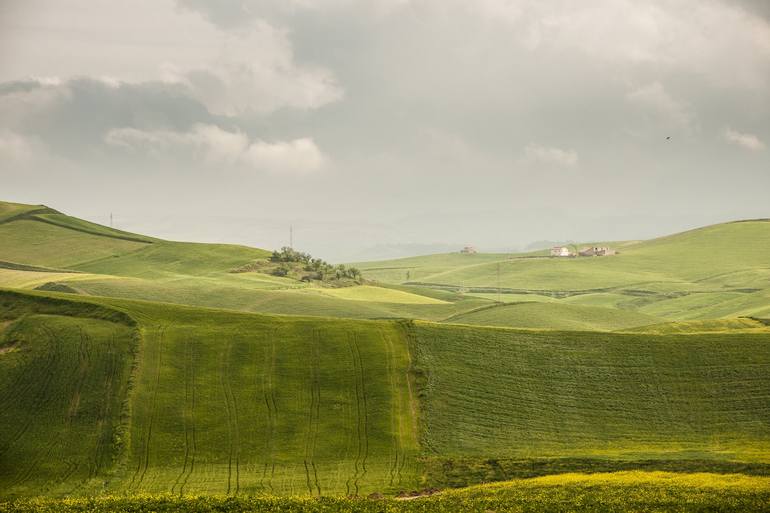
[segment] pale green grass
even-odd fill
[[[411,304],[430,304],[437,305],[441,304],[445,305],[449,302],[430,297],[403,291],[373,286],[354,286],[356,287],[332,288],[321,288],[305,289],[309,293],[313,292],[336,298],[357,301],[364,301],[386,303]]]
[[[110,258],[144,248],[148,245],[143,243],[99,236],[63,228],[33,220],[20,220],[0,224],[0,240],[5,241],[0,246],[0,259],[11,262],[52,267],[67,268],[95,258]]]
[[[31,205],[7,202],[0,201],[0,223],[6,222],[8,219],[35,211],[40,210],[44,210],[48,207],[41,205]]]
[[[535,294],[496,293],[477,293],[469,292],[464,294],[464,296],[484,299],[496,302],[509,303],[532,302],[553,302],[558,300],[553,297]]]
[[[614,330],[659,323],[661,319],[635,312],[601,307],[575,305],[556,302],[523,302],[482,308],[478,310],[454,316],[445,321],[454,323],[487,326],[500,326],[520,328],[554,329],[592,331]]]
[[[735,318],[731,319],[717,319],[698,321],[691,321],[671,322],[634,328],[625,329],[624,332],[659,334],[696,334],[717,332],[722,333],[755,332],[764,332],[770,334],[770,326],[754,319],[748,318]]]

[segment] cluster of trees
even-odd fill
[[[279,276],[287,276],[292,270],[292,266],[301,265],[303,270],[309,273],[302,277],[303,281],[320,280],[328,280],[333,279],[340,280],[344,279],[359,280],[361,277],[361,273],[356,267],[347,267],[341,264],[336,266],[330,264],[319,258],[313,258],[310,254],[294,250],[293,248],[283,247],[278,251],[274,251],[270,258],[270,262],[284,264],[274,270],[273,274]]]

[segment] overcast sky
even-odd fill
[[[295,246],[334,261],[389,255],[397,244],[474,244],[483,249],[518,248],[536,240],[589,240],[646,238],[705,224],[743,218],[770,217],[770,2],[764,0],[277,0],[0,0],[0,199],[48,205],[73,215],[108,224],[110,211],[118,228],[174,239],[240,243],[271,248],[287,244],[289,225],[295,225]]]

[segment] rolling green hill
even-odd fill
[[[648,241],[619,244],[620,254],[604,257],[555,258],[533,254],[511,255],[438,255],[389,261],[356,264],[367,278],[393,283],[410,284],[459,291],[492,299],[499,295],[506,296],[505,302],[529,301],[528,297],[548,297],[577,305],[608,307],[676,320],[701,319],[746,316],[770,316],[770,220],[755,220],[720,224]],[[553,305],[555,319],[559,310]],[[517,322],[514,315],[509,323]]]
[[[0,426],[0,495],[87,493],[103,491],[201,493],[352,494],[410,488],[415,485],[417,441],[416,413],[418,406],[406,379],[410,356],[399,324],[288,317],[270,317],[149,303],[116,302],[113,306],[139,322],[138,329],[93,317],[104,316],[94,303],[78,303],[0,292],[0,318],[10,322],[2,336],[0,404],[4,409]],[[132,336],[140,336],[136,350],[130,351]],[[125,386],[132,367],[131,392]]]
[[[766,461],[770,456],[767,440],[770,433],[770,333],[702,333],[697,336],[508,330],[415,322],[412,328],[416,367],[425,373],[420,390],[422,400],[423,446],[439,458],[461,457],[484,458],[581,457],[628,459],[671,459],[682,458]]]
[[[570,330],[609,331],[660,323],[661,319],[635,312],[594,306],[586,306],[563,303],[533,302],[523,302],[519,303],[508,303],[485,306],[475,310],[448,318],[445,322],[486,326],[498,326],[526,328]]]
[[[668,467],[722,471],[770,461],[766,440],[770,435],[770,331],[684,335],[517,330],[402,321],[364,321],[250,314],[158,303],[74,296],[69,294],[0,292],[1,340],[0,406],[8,410],[0,426],[0,495],[122,493],[228,494],[339,495],[393,492],[456,480],[446,463],[460,458],[469,468],[462,479],[473,483],[475,468],[494,458],[504,465],[527,469],[548,459],[542,473],[593,469],[600,460],[605,470]]]
[[[84,295],[119,297],[266,313],[361,318],[409,318],[485,325],[590,330],[613,330],[662,322],[751,316],[770,318],[770,221],[751,221],[723,224],[644,242],[616,243],[622,253],[609,257],[553,259],[536,252],[518,255],[477,254],[473,255],[456,254],[425,256],[392,261],[360,264],[366,278],[377,280],[362,287],[323,288],[294,279],[256,272],[232,273],[233,269],[268,257],[269,252],[237,245],[171,242],[115,230],[74,218],[43,206],[0,203],[0,240],[9,242],[0,246],[0,286],[67,291]],[[544,302],[543,306],[497,307],[498,303]]]
[[[254,261],[266,259],[271,252],[237,245],[192,243],[167,241],[111,229],[61,214],[47,207],[6,203],[0,204],[0,267],[0,286],[30,289],[64,290],[84,295],[118,297],[268,313],[328,316],[351,318],[389,318],[412,317],[439,320],[487,303],[484,299],[445,294],[448,299],[435,298],[435,293],[415,289],[403,290],[373,286],[334,288],[323,288],[292,279],[254,272],[231,273],[232,270]]]

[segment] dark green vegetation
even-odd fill
[[[23,411],[38,432],[15,434],[15,420],[0,435],[8,448],[31,453],[29,466],[3,465],[0,484],[6,495],[28,495],[31,486],[43,493],[146,492],[317,495],[385,493],[480,480],[473,476],[493,458],[519,463],[499,463],[502,478],[572,470],[672,469],[764,472],[770,421],[770,346],[767,332],[693,336],[513,330],[399,321],[373,321],[269,316],[113,299],[67,300],[68,294],[2,292],[0,296],[4,319],[15,321],[5,327],[2,362],[13,381],[2,381],[0,398]],[[73,450],[87,459],[100,450],[106,452],[88,474],[68,474],[68,467],[47,466],[44,441],[59,431],[70,416],[91,432],[78,432]],[[134,369],[130,394],[123,385],[115,387],[117,405],[110,412],[72,410],[72,404],[102,404],[103,388],[116,367]],[[114,358],[114,333],[127,344],[109,367],[86,357],[88,339]],[[106,424],[114,434],[108,450],[98,443]],[[49,347],[54,336],[77,342]],[[53,325],[62,335],[40,336]],[[130,349],[135,336],[141,337],[138,353]],[[32,397],[19,400],[18,390],[29,390]],[[39,402],[39,398],[60,395],[63,399]],[[80,384],[85,375],[94,386]],[[60,356],[45,364],[52,353]]]
[[[111,229],[69,217],[45,207],[0,203],[0,306],[0,498],[104,496],[96,502],[20,502],[0,509],[127,510],[210,507],[212,511],[283,510],[416,511],[561,511],[566,502],[582,511],[617,511],[623,503],[644,511],[756,510],[767,503],[770,450],[770,223],[761,221],[720,225],[648,242],[624,244],[620,256],[552,260],[534,255],[442,255],[364,266],[364,277],[388,281],[357,284],[359,274],[292,251],[271,252],[242,246],[164,241]],[[316,500],[297,497],[393,495],[414,490],[457,487],[516,479],[498,487],[479,487],[407,501]],[[303,273],[334,272],[333,277],[303,280]],[[605,476],[568,476],[566,472],[610,472]],[[289,269],[285,276],[273,275],[283,265]]]
[[[131,367],[137,344],[134,330],[120,313],[93,308],[57,308],[56,303],[35,305],[23,299],[4,296],[0,327],[0,459],[0,489],[19,495],[58,494],[69,493],[77,483],[104,477],[112,468],[125,443],[124,420],[127,413],[124,409]],[[75,316],[89,310],[96,317],[111,318],[115,321]],[[59,310],[61,315],[42,313]]]
[[[409,356],[400,324],[265,316],[175,306],[117,301],[100,304],[62,301],[44,296],[2,292],[3,315],[17,320],[5,328],[3,347],[12,349],[0,357],[4,378],[0,385],[0,402],[6,409],[0,437],[3,462],[0,466],[0,487],[5,495],[88,493],[108,491],[197,493],[356,494],[375,490],[392,492],[416,486],[417,431],[414,419],[417,406],[407,384]],[[101,320],[112,309],[115,319],[128,315],[139,322],[138,329]],[[129,346],[133,336],[142,336],[138,354]],[[61,306],[68,316],[40,315]],[[125,387],[130,367],[134,368],[130,395]],[[60,430],[74,439],[60,448]],[[21,459],[25,465],[12,464],[11,455]],[[57,455],[55,466],[47,461]]]
[[[347,267],[341,264],[334,266],[318,258],[313,258],[310,254],[298,251],[288,247],[284,247],[279,251],[274,251],[268,261],[260,260],[247,264],[231,272],[262,272],[284,277],[289,276],[304,282],[314,282],[337,286],[347,286],[361,283],[361,272],[354,267]]]
[[[416,368],[426,373],[419,389],[422,398],[423,446],[437,457],[533,458],[538,457],[596,457],[616,460],[681,458],[750,461],[767,461],[770,420],[770,333],[757,333],[685,335],[647,335],[574,332],[544,332],[451,326],[417,322],[412,328]]]
[[[407,500],[381,499],[331,498],[221,497],[143,496],[64,500],[36,499],[0,504],[0,513],[13,512],[117,513],[130,512],[280,512],[350,512],[373,513],[406,512],[441,513],[467,512],[558,513],[566,511],[586,513],[606,513],[622,511],[667,512],[770,512],[770,483],[767,478],[731,475],[721,476],[702,474],[683,475],[660,473],[573,474],[475,487]]]

